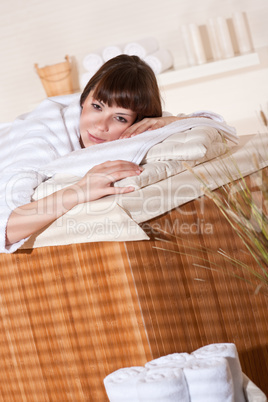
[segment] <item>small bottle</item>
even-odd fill
[[[191,34],[189,27],[189,25],[183,25],[181,26],[181,30],[184,46],[188,63],[191,66],[196,65],[197,63],[193,42]]]
[[[221,48],[219,40],[219,36],[217,30],[217,25],[215,19],[211,18],[208,21],[208,31],[211,48],[212,53],[214,61],[222,59],[222,55]]]
[[[193,43],[193,45],[194,51],[196,56],[197,64],[203,64],[207,61],[201,36],[199,28],[196,24],[191,23],[189,26]]]
[[[225,18],[221,17],[217,17],[216,21],[217,23],[217,29],[219,41],[223,58],[227,58],[234,57],[234,51],[230,34],[228,26],[227,21]]]
[[[233,23],[240,54],[250,53],[252,50],[251,42],[249,33],[248,28],[246,24],[246,21],[245,16],[243,12],[237,12],[233,14]]]

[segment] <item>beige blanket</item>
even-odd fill
[[[39,233],[32,236],[21,248],[31,248],[55,245],[103,241],[119,241],[148,240],[146,233],[139,227],[138,223],[145,222],[187,202],[197,198],[203,194],[203,190],[199,180],[188,170],[177,172],[172,167],[173,161],[163,161],[167,169],[166,178],[162,176],[160,180],[142,187],[139,182],[135,183],[137,190],[132,193],[116,196],[107,197],[97,201],[78,206],[57,220]],[[213,189],[230,182],[229,174],[224,174],[223,164],[228,166],[233,178],[239,178],[241,173],[244,177],[268,165],[268,136],[264,134],[253,135],[241,137],[240,145],[233,147],[231,151],[224,155],[202,163],[194,167],[194,171],[198,174],[202,173],[206,175]],[[78,177],[64,176],[58,175],[38,187],[36,194],[36,199],[54,191],[58,188],[68,185],[72,182],[77,181]],[[147,175],[149,170],[159,169],[159,165],[153,166],[148,165],[142,174]],[[125,179],[123,185],[133,185],[133,178]],[[255,163],[256,155],[259,161],[259,167]],[[137,181],[142,180],[137,177]]]

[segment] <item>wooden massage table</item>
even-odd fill
[[[248,256],[243,245],[211,200],[203,196],[143,224],[144,229],[151,237],[150,241],[104,242],[42,247],[31,250],[19,250],[12,255],[0,254],[0,332],[1,336],[0,357],[0,401],[76,401],[108,401],[102,381],[105,376],[118,368],[143,364],[151,359],[174,352],[190,352],[208,343],[231,342],[236,343],[243,371],[264,393],[268,394],[268,322],[267,317],[268,297],[260,293],[254,295],[255,287],[231,276],[192,265],[200,262],[195,255],[191,257],[153,248],[158,247],[180,250],[184,254],[187,242],[216,249],[221,248],[253,265],[253,261]],[[171,231],[173,227],[180,232],[182,239],[177,242],[177,246],[168,244],[165,240],[156,240],[158,228]],[[207,254],[208,268],[215,260],[228,270],[227,263],[218,256]],[[212,225],[212,234],[209,229],[207,225]],[[268,174],[266,167],[262,174]]]

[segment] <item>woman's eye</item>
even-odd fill
[[[101,106],[95,103],[92,103],[93,108],[97,110],[101,110]]]
[[[127,121],[124,117],[120,116],[117,116],[117,120],[120,122],[125,123],[127,123]]]

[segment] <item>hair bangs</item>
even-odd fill
[[[110,106],[116,106],[131,110],[137,113],[137,121],[147,117],[160,117],[162,113],[161,98],[155,75],[150,66],[136,56],[130,56],[122,54],[106,62],[89,81],[84,90],[80,98],[80,104],[82,108],[85,100],[91,91],[94,98]]]
[[[131,75],[129,72],[123,71],[118,75],[118,71],[108,77],[102,77],[93,90],[93,96],[96,100],[101,101],[109,106],[117,106],[137,112],[137,121],[148,116],[157,117],[157,113],[155,111],[155,105],[152,104],[152,95],[150,89],[146,91],[142,90],[143,86],[141,86],[142,77],[136,74]]]

